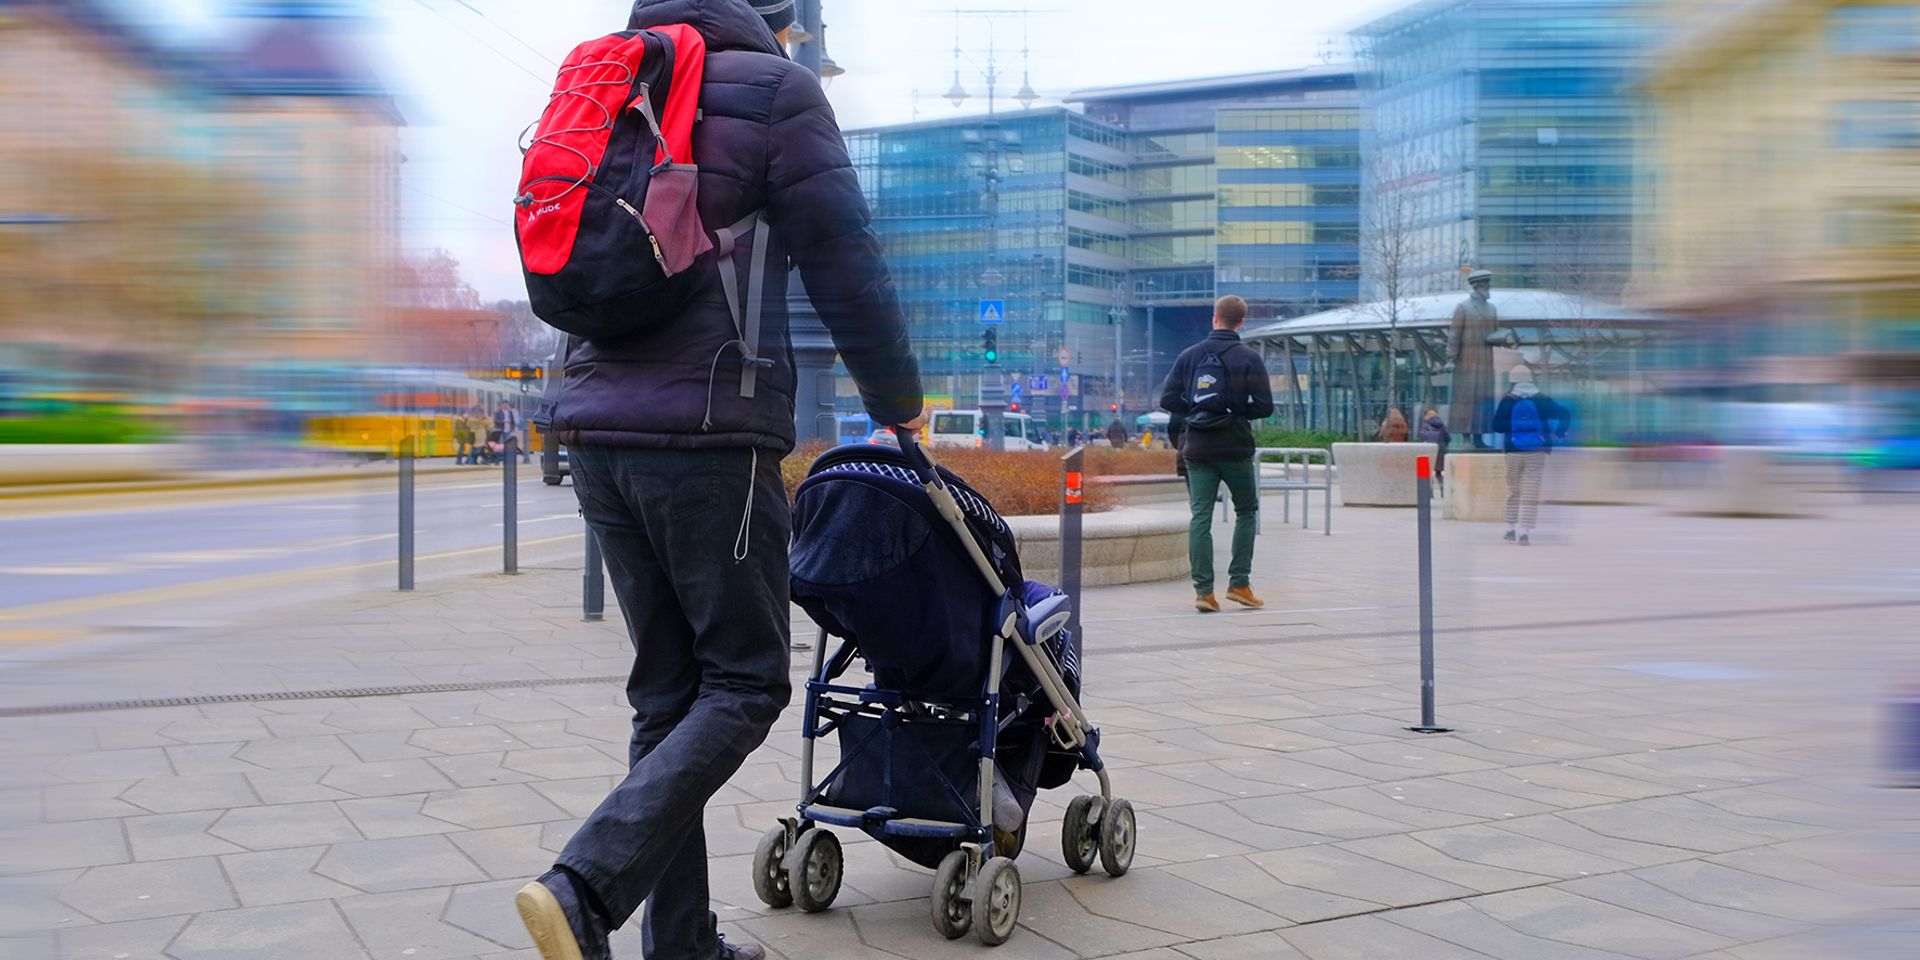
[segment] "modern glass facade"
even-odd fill
[[[1359,113],[1357,99],[1350,91],[1348,97],[1286,105],[1226,108],[1218,112],[1218,190],[1217,279],[1219,293],[1246,297],[1257,316],[1282,318],[1317,312],[1356,301],[1359,288]]]
[[[1159,381],[1179,351],[1205,334],[1214,297],[1235,292],[1252,301],[1256,320],[1295,316],[1352,300],[1357,289],[1359,156],[1357,89],[1352,68],[1330,67],[1089,91],[1075,96],[1083,106],[966,117],[848,132],[847,141],[895,274],[936,403],[974,404],[982,370],[980,300],[1004,300],[1005,323],[998,328],[1001,373],[1019,374],[1028,412],[1054,415],[1082,410],[1103,419],[1114,403],[1130,414],[1152,410]],[[1058,377],[1065,350],[1070,399],[1061,403]]]
[[[1004,322],[993,326],[998,339],[999,373],[1018,376],[1028,410],[1057,417],[1062,411],[1059,386],[1060,350],[1066,349],[1071,369],[1079,356],[1104,360],[1111,354],[1113,293],[1127,269],[1126,160],[1119,132],[1058,108],[852,131],[845,136],[909,321],[930,395],[936,404],[969,407],[975,403],[983,369],[981,301],[1001,301]],[[1104,378],[1079,385],[1090,401],[1106,390]]]
[[[1364,144],[1366,209],[1381,211],[1384,197],[1401,196],[1399,226],[1413,240],[1401,266],[1404,296],[1460,290],[1464,269],[1490,268],[1499,286],[1552,289],[1599,297],[1616,296],[1629,275],[1634,186],[1635,113],[1628,71],[1650,37],[1643,0],[1426,0],[1355,31],[1368,133]],[[1363,263],[1363,288],[1370,298],[1379,296],[1381,264]]]

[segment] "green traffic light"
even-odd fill
[[[997,362],[998,354],[997,356],[997,351],[988,350],[985,354],[985,360],[990,363]]]

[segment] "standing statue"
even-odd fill
[[[1497,310],[1490,302],[1492,272],[1477,269],[1467,277],[1472,295],[1456,306],[1452,316],[1447,361],[1452,371],[1449,426],[1454,433],[1469,438],[1475,446],[1483,446],[1481,435],[1490,430],[1496,382],[1490,338],[1499,322]]]

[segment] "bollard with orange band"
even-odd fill
[[[1421,724],[1407,728],[1418,733],[1445,733],[1451,730],[1437,724],[1435,713],[1434,641],[1432,575],[1431,502],[1432,486],[1430,457],[1421,456],[1416,459],[1417,498],[1416,502],[1418,570],[1420,617]]]

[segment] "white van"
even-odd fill
[[[931,442],[934,447],[969,447],[982,448],[986,446],[983,426],[984,414],[977,410],[934,411],[932,418]],[[1049,450],[1042,423],[1025,414],[1008,412],[1001,417],[1005,437],[1004,449],[1010,451]]]

